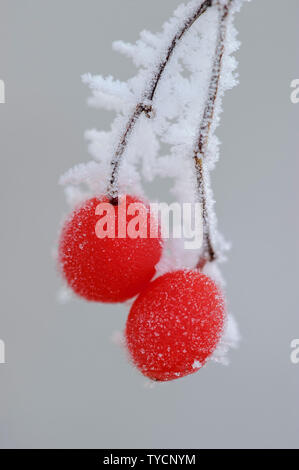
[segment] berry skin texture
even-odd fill
[[[225,320],[225,304],[222,294],[216,284],[210,278],[195,270],[182,270],[168,273],[154,280],[136,299],[131,309],[127,322],[125,335],[127,347],[133,362],[140,372],[151,380],[160,381],[168,381],[180,378],[198,371],[206,362],[215,349],[221,337]]]
[[[156,272],[155,266],[161,258],[162,246],[159,229],[157,238],[133,238],[126,235],[129,223],[134,219],[133,215],[121,216],[119,206],[113,206],[105,196],[90,199],[74,210],[65,222],[61,233],[58,250],[58,259],[60,270],[67,283],[77,295],[91,301],[116,303],[126,301],[141,292],[147,285]],[[112,220],[115,225],[115,237],[99,238],[95,230],[101,218],[96,213],[100,203],[104,203],[114,210]],[[131,196],[121,197],[121,204],[127,210],[130,203],[141,203],[146,213],[144,220],[145,229],[149,230],[150,220],[149,208],[143,201]],[[123,238],[117,236],[120,232],[124,233]]]

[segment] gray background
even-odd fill
[[[63,192],[57,185],[58,176],[72,165],[88,159],[83,133],[89,127],[107,128],[112,115],[87,108],[86,101],[89,91],[79,80],[83,72],[110,74],[127,79],[134,71],[129,61],[110,50],[113,39],[134,41],[142,28],[158,30],[180,0],[0,0],[0,76],[6,83],[7,103],[0,106],[1,204],[1,289],[0,336],[6,343],[7,365],[0,365],[0,446],[5,447],[193,448],[262,447],[299,447],[299,411],[298,407],[299,367],[290,363],[290,341],[299,337],[298,292],[298,107],[290,103],[290,81],[299,77],[298,32],[299,0],[259,0],[246,4],[236,20],[243,45],[239,54],[241,86],[226,95],[222,125],[218,132],[222,142],[222,158],[213,176],[221,229],[234,244],[230,259],[224,268],[230,306],[237,318],[243,335],[242,347],[231,354],[232,362],[228,368],[212,364],[196,375],[149,390],[143,387],[143,379],[131,367],[122,351],[109,341],[112,331],[122,329],[128,312],[126,306],[92,305],[79,300],[63,306],[56,302],[56,292],[61,284],[50,256],[60,220],[66,208]]]

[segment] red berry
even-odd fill
[[[113,206],[105,196],[98,198],[93,198],[88,200],[71,214],[66,221],[62,230],[59,245],[59,263],[62,269],[62,273],[68,284],[78,295],[90,301],[113,302],[122,302],[137,295],[147,284],[155,274],[155,266],[161,257],[162,247],[159,229],[156,238],[151,238],[149,234],[146,238],[133,238],[127,234],[133,225],[133,220],[137,213],[123,217],[131,203],[140,203],[145,213],[143,221],[136,225],[136,231],[142,229],[148,235],[151,221],[153,225],[153,220],[150,215],[149,206],[138,199],[131,196],[120,198],[119,205]],[[107,211],[102,212],[104,205],[113,214],[108,223],[102,224],[101,228],[105,230],[113,225],[115,229],[115,238],[99,238],[98,224],[105,220],[98,215],[107,215]],[[97,208],[102,207],[101,214]]]
[[[182,270],[165,274],[152,282],[138,297],[131,308],[126,327],[126,343],[133,362],[142,374],[153,380],[160,381],[167,381],[179,378],[194,373],[202,367],[215,349],[220,339],[225,319],[225,306],[223,297],[217,286],[210,278],[195,270]]]

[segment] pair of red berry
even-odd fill
[[[145,238],[118,237],[119,230],[126,234],[128,225],[134,216],[127,216],[124,221],[119,214],[118,205],[114,206],[115,228],[115,238],[99,238],[95,228],[99,218],[96,209],[100,203],[110,204],[107,197],[89,199],[69,216],[63,227],[59,244],[59,262],[64,278],[76,294],[90,301],[107,302],[123,302],[139,294],[132,307],[126,324],[126,343],[133,362],[144,375],[153,380],[164,381],[176,379],[195,372],[201,368],[215,349],[220,339],[225,319],[225,309],[223,297],[215,283],[208,277],[196,270],[181,270],[168,273],[150,282],[156,272],[155,267],[162,255],[162,240],[159,234],[154,238],[149,237]],[[132,196],[126,196],[126,208],[132,203],[143,203],[148,212],[146,228],[149,234],[151,218],[149,206]]]

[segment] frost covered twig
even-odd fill
[[[211,262],[217,259],[217,255],[212,242],[209,215],[207,186],[208,182],[208,172],[204,161],[207,153],[209,135],[214,116],[215,106],[219,88],[219,84],[221,75],[222,63],[225,47],[225,42],[227,30],[227,20],[230,8],[232,4],[232,0],[228,0],[227,4],[223,5],[219,2],[219,28],[215,55],[207,99],[200,127],[199,137],[197,147],[194,152],[194,158],[196,170],[199,198],[202,205],[204,232],[203,249],[197,267],[202,269],[207,262]]]
[[[130,117],[115,153],[112,163],[112,170],[108,190],[108,194],[112,203],[117,204],[118,200],[118,177],[120,164],[130,135],[137,121],[143,112],[149,119],[153,111],[152,104],[159,82],[168,63],[172,56],[177,44],[198,18],[205,13],[208,8],[212,6],[212,0],[206,0],[199,3],[200,4],[190,16],[185,21],[182,26],[173,38],[170,45],[167,50],[165,57],[160,63],[156,71],[155,70],[149,87],[145,89],[142,102],[138,103],[133,113]]]

